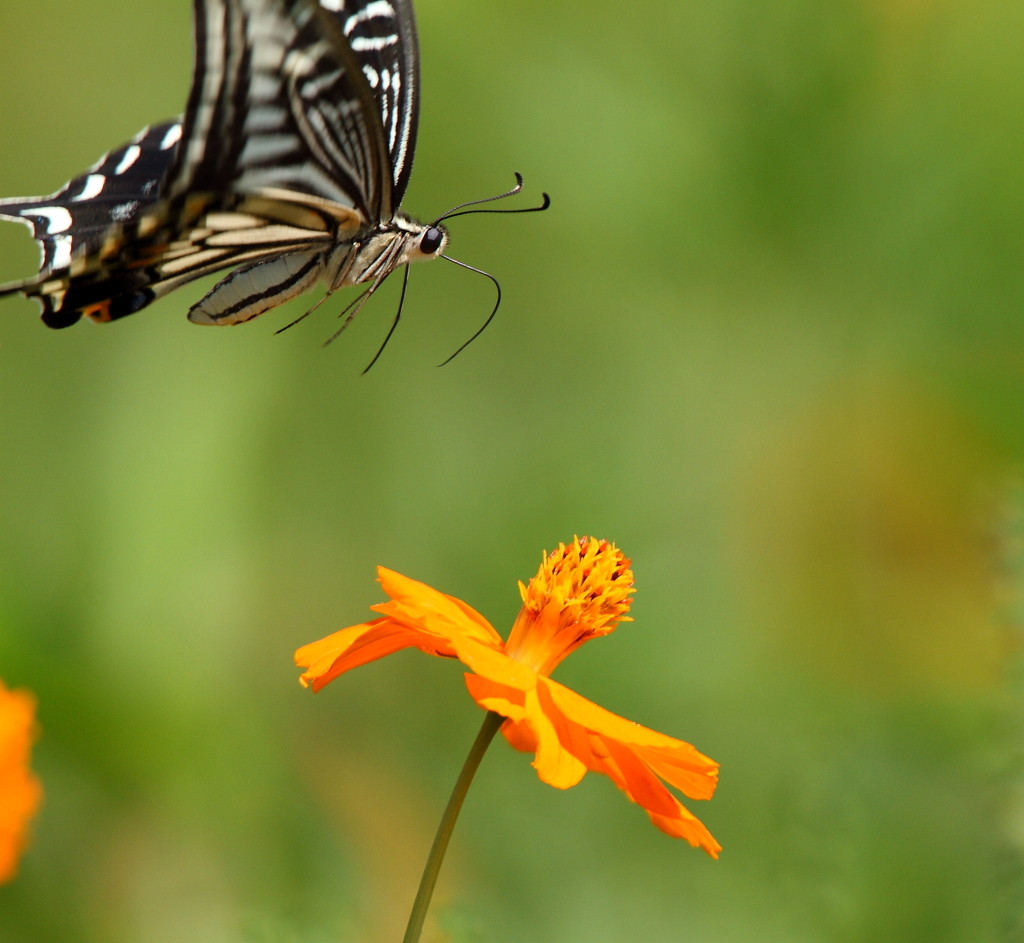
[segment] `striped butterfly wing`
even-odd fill
[[[410,2],[381,0],[241,0],[194,0],[196,67],[177,161],[167,184],[170,196],[199,192],[286,190],[319,197],[356,210],[367,224],[391,219],[399,204],[411,164],[418,110],[418,56],[414,22]]]
[[[144,129],[131,141],[101,158],[94,166],[48,197],[0,200],[0,218],[28,224],[41,250],[40,275],[0,288],[0,295],[23,290],[40,298],[44,322],[59,328],[78,320],[82,313],[96,313],[89,298],[81,298],[82,312],[59,314],[70,283],[85,276],[88,270],[101,268],[123,232],[142,212],[159,201],[161,184],[173,161],[181,129],[180,123],[170,122]],[[100,291],[94,301],[99,302],[123,293],[126,314],[135,302],[132,283],[139,280],[128,275],[111,280],[110,291]]]
[[[193,0],[197,63],[185,118],[145,132],[49,198],[3,202],[0,214],[29,223],[43,248],[43,264],[36,278],[0,287],[0,295],[17,291],[40,298],[45,323],[62,328],[87,315],[101,321],[129,315],[189,280],[246,262],[250,268],[298,252],[306,284],[315,278],[320,253],[365,225],[391,218],[408,176],[415,140],[418,88],[415,28],[409,3],[291,0]],[[265,265],[258,269],[261,293],[266,299],[286,298],[270,281],[277,268]],[[281,263],[282,283],[296,284],[295,262]],[[244,278],[230,290],[241,293]]]
[[[413,163],[417,135],[420,87],[419,53],[414,14],[409,0],[321,0],[321,5],[334,13],[376,99],[389,156],[394,184],[392,203],[395,210],[400,206],[407,187]]]

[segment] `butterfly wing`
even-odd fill
[[[147,208],[159,201],[161,183],[174,160],[181,127],[177,121],[144,128],[132,141],[105,155],[84,174],[76,177],[55,193],[46,197],[0,200],[0,218],[21,222],[29,226],[41,249],[40,275],[36,277],[0,287],[0,295],[21,291],[38,295],[43,305],[43,320],[52,326],[65,326],[59,313],[68,285],[63,283],[58,273],[84,274],[83,260],[101,258],[113,237]],[[36,292],[46,281],[62,282],[49,292]],[[74,323],[81,315],[76,313],[68,323]]]
[[[291,252],[323,249],[345,231],[354,231],[361,223],[355,210],[301,194],[266,192],[259,195],[227,194],[192,194],[172,200],[162,196],[181,136],[182,124],[179,120],[145,129],[130,142],[107,155],[52,196],[0,201],[0,217],[28,224],[41,248],[41,271],[32,278],[0,286],[0,296],[19,292],[40,301],[44,323],[55,328],[71,326],[85,315],[99,321],[113,320],[135,312],[188,281],[242,262],[258,261]]]
[[[197,192],[252,192],[270,188],[316,196],[357,210],[367,224],[391,219],[395,208],[395,179],[389,147],[391,124],[385,131],[384,110],[391,116],[390,89],[376,95],[363,68],[367,56],[390,63],[399,54],[416,62],[414,25],[402,26],[403,43],[395,36],[371,36],[385,20],[375,13],[385,7],[399,19],[398,10],[389,3],[361,3],[360,10],[350,16],[341,0],[329,0],[322,6],[313,0],[194,0],[196,64],[177,162],[171,172],[167,190],[172,197]],[[408,139],[415,122],[393,123],[397,149],[399,129]],[[412,15],[407,5],[402,7],[403,18]],[[411,81],[414,99],[418,83]],[[408,115],[416,110],[404,103]]]
[[[418,83],[415,28],[409,3],[361,2],[350,10],[339,0],[237,0],[194,0],[196,59],[193,85],[184,119],[147,130],[51,197],[0,203],[0,214],[29,224],[44,250],[41,271],[34,278],[0,287],[0,296],[17,291],[40,299],[46,324],[65,327],[86,315],[106,321],[133,313],[187,281],[241,263],[256,263],[295,252],[310,254],[350,237],[362,226],[390,219],[407,180],[415,141]]]
[[[419,50],[414,14],[410,0],[321,0],[322,7],[333,12],[376,99],[389,155],[394,185],[392,203],[397,210],[405,193],[413,163],[418,124],[420,87]]]

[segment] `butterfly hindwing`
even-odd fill
[[[137,216],[141,209],[157,201],[161,182],[174,157],[181,126],[177,121],[147,128],[125,145],[105,155],[85,173],[73,179],[57,192],[47,197],[0,200],[0,217],[28,224],[42,251],[41,269],[59,270],[70,267],[72,256],[101,248],[106,232],[114,225],[123,224]]]

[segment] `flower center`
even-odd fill
[[[569,654],[591,638],[610,633],[620,621],[630,621],[627,615],[634,590],[630,561],[611,542],[584,537],[575,539],[570,546],[561,545],[549,555],[545,554],[539,571],[526,587],[519,583],[523,604],[506,644],[506,654],[546,676]]]

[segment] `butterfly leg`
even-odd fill
[[[342,325],[322,346],[326,347],[341,335],[369,300],[375,292],[391,273],[394,269],[386,271],[379,275],[367,289],[351,304],[339,314],[339,318],[349,312]]]

